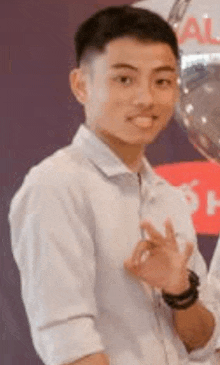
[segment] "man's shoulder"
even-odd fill
[[[83,196],[89,179],[88,175],[90,174],[90,166],[89,162],[78,149],[74,148],[71,144],[56,151],[51,155],[47,157],[39,163],[31,168],[26,175],[21,186],[16,192],[11,202],[11,206],[19,201],[36,196],[44,195],[45,197],[51,195],[59,197],[66,197],[73,194],[76,199],[79,199]]]
[[[51,155],[47,157],[38,164],[31,168],[26,176],[25,181],[32,185],[43,185],[58,186],[67,185],[70,183],[76,182],[81,180],[81,176],[86,170],[87,161],[83,155],[79,150],[73,148],[71,145],[65,147],[58,150]]]
[[[52,201],[61,203],[69,206],[70,201],[74,201],[77,207],[82,207],[84,203],[89,179],[90,169],[91,168],[89,162],[80,151],[70,145],[56,151],[51,155],[47,157],[38,164],[31,168],[25,177],[22,184],[13,197],[10,204],[9,218],[19,210],[26,206],[27,209],[35,209],[37,212],[37,206],[43,209],[45,203],[52,204]]]

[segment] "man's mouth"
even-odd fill
[[[154,123],[157,118],[157,116],[135,116],[137,117],[132,117],[127,119],[133,124],[141,128],[147,128],[147,129],[152,127]]]

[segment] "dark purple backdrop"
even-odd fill
[[[1,118],[0,129],[0,172],[1,204],[0,208],[1,226],[0,266],[1,270],[0,303],[2,315],[0,319],[0,363],[4,365],[42,365],[33,348],[29,334],[29,330],[23,305],[20,296],[20,285],[18,272],[11,253],[7,216],[11,198],[19,187],[29,168],[59,148],[69,143],[79,125],[83,120],[82,108],[78,105],[71,95],[68,83],[68,75],[70,68],[75,65],[72,43],[72,36],[79,23],[97,10],[107,5],[120,4],[125,4],[125,1],[92,1],[48,0],[1,0],[0,7],[0,79],[1,107],[0,112]],[[148,147],[147,154],[151,163],[155,165],[167,162],[175,162],[202,158],[187,141],[187,137],[173,120],[168,128],[152,146]],[[199,246],[208,264],[216,243],[216,237],[199,236]]]

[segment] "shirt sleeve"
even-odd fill
[[[91,216],[79,187],[75,186],[71,189],[61,183],[57,185],[30,181],[27,178],[25,183],[12,201],[9,217],[11,230],[12,250],[20,272],[22,296],[29,322],[34,345],[38,354],[46,365],[58,365],[74,361],[89,354],[104,351],[100,336],[95,327],[95,319],[97,315],[97,311],[94,291],[95,285],[95,256],[94,237],[90,227]]]

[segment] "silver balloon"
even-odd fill
[[[187,131],[189,139],[200,152],[207,158],[220,163],[220,54],[212,54],[201,54],[182,56],[182,61],[180,67],[181,71],[180,88],[181,89],[180,102],[177,109],[176,118],[181,126]],[[175,0],[170,12],[167,20],[174,30],[177,30],[184,17],[186,11],[192,0]]]
[[[180,102],[177,107],[176,118],[180,125],[185,129],[188,134],[189,139],[200,152],[207,158],[220,163],[220,54],[208,54],[206,55],[194,55],[183,57],[181,68],[181,75],[180,90],[181,88]]]

